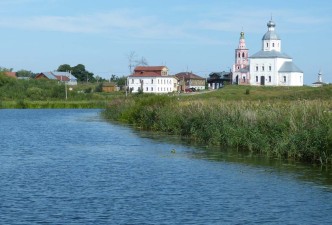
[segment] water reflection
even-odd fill
[[[244,152],[239,150],[230,150],[223,147],[204,146],[193,143],[187,140],[174,135],[167,135],[156,132],[151,132],[138,130],[134,130],[135,133],[142,138],[147,138],[158,142],[167,143],[171,143],[183,152],[185,148],[181,147],[182,146],[188,147],[192,150],[185,152],[186,155],[192,158],[215,161],[220,162],[235,163],[253,167],[259,167],[264,171],[268,173],[277,173],[288,174],[291,176],[304,182],[313,182],[324,186],[322,187],[332,191],[332,165],[323,166],[318,164],[313,164],[298,162],[291,160],[272,158],[265,155],[260,155],[260,154]]]

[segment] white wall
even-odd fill
[[[177,80],[173,77],[166,76],[164,77],[128,77],[127,80],[129,89],[133,87],[133,93],[137,93],[142,86],[143,88],[143,92],[146,93],[167,93],[172,92],[177,90]]]

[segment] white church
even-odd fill
[[[233,70],[232,83],[242,85],[250,85],[281,86],[303,86],[303,71],[294,64],[291,57],[281,51],[281,40],[279,36],[275,31],[276,24],[271,19],[267,24],[268,30],[264,35],[262,39],[262,50],[249,57],[249,51],[246,47],[244,35],[244,32],[241,32],[240,37],[239,45],[237,49],[235,49],[235,63],[233,66]]]

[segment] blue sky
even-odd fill
[[[138,59],[144,57],[150,65],[167,65],[172,74],[188,70],[205,77],[211,72],[229,70],[234,62],[234,49],[238,47],[239,33],[245,31],[246,43],[250,56],[261,49],[261,40],[267,29],[266,25],[272,15],[276,25],[276,31],[282,39],[282,51],[293,57],[294,63],[304,71],[305,85],[317,81],[317,73],[321,69],[324,82],[332,82],[332,12],[332,4],[330,0],[318,0],[314,1],[304,0],[275,1],[257,0],[249,1],[241,0],[235,1],[209,0],[57,0],[0,0],[0,47],[1,53],[0,66],[17,70],[24,69],[38,72],[55,70],[62,64],[78,65],[84,64],[87,70],[107,79],[113,74],[120,76],[129,74],[128,55],[134,51]]]

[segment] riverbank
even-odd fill
[[[178,95],[180,96],[138,95],[126,98],[117,98],[110,103],[103,115],[108,119],[134,125],[136,128],[178,135],[189,139],[194,142],[217,146],[226,146],[232,149],[266,154],[272,157],[277,157],[322,164],[332,164],[332,87],[328,86],[320,89],[308,87],[294,88],[282,88],[254,87],[249,88],[234,86],[230,86],[220,90],[195,96]]]
[[[80,108],[85,109],[101,108],[105,108],[107,104],[107,101],[97,100],[83,100],[81,101],[77,100],[75,101],[55,100],[37,101],[27,100],[18,100],[14,101],[0,101],[0,108],[7,109],[27,109],[25,108],[32,109],[59,109],[63,108],[80,109]]]

